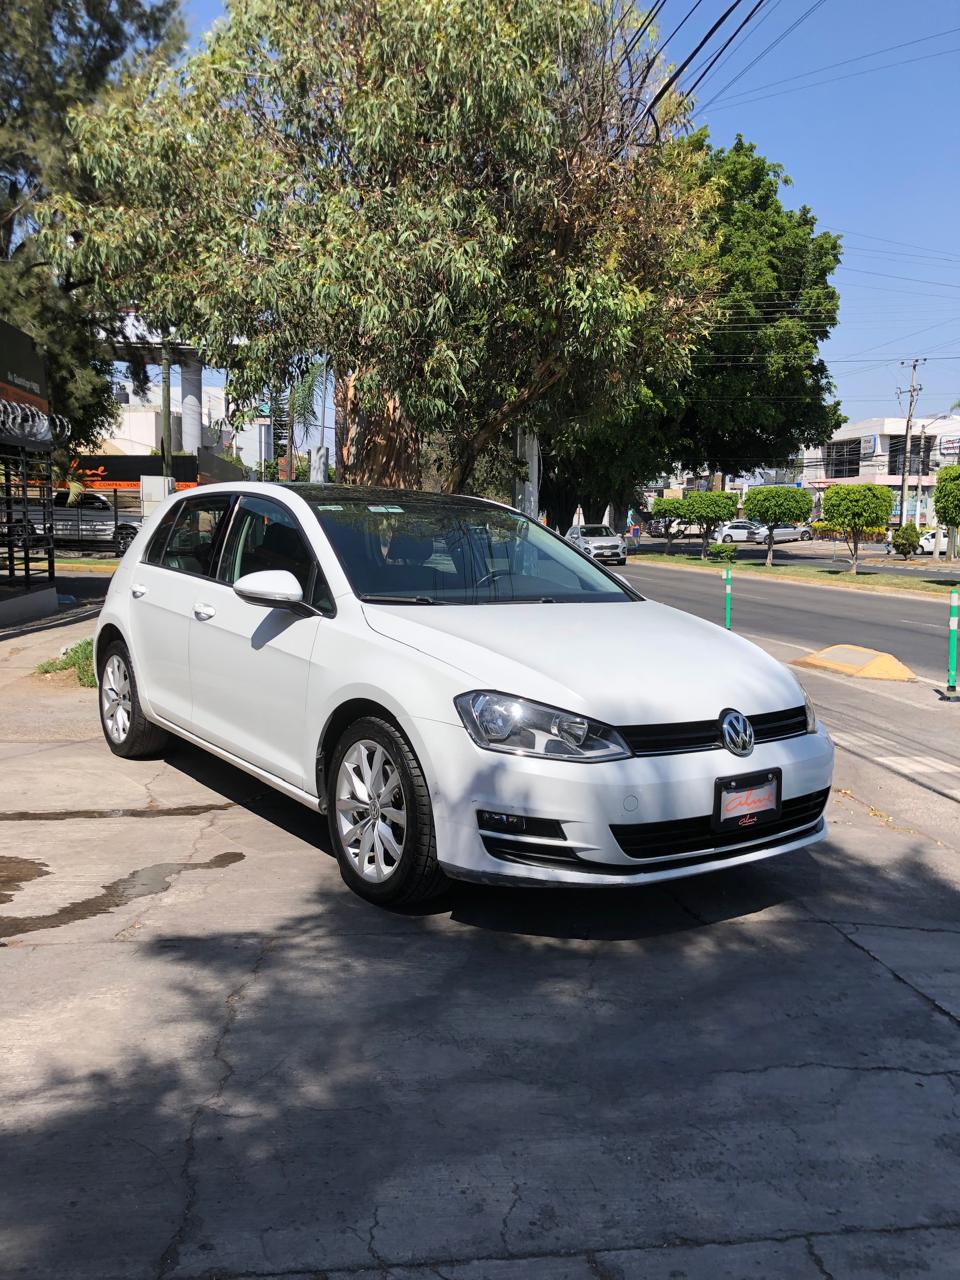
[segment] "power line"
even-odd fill
[[[825,0],[816,0],[804,12],[773,41],[760,52],[717,93],[700,108],[698,113],[703,111],[724,94],[739,80],[755,66],[808,18],[825,3]]]
[[[876,50],[830,64],[826,64],[802,73],[780,78],[776,81],[752,87],[733,96],[736,100],[769,88],[777,88],[783,84],[798,80],[830,70],[882,55],[888,52],[896,52],[908,47],[960,32],[960,27],[957,27]]]
[[[655,52],[654,57],[660,54],[666,46],[679,32],[700,6],[704,0],[697,0],[687,12],[680,22],[669,35],[664,39]]]
[[[772,98],[798,92],[804,90],[870,74],[881,70],[892,69],[918,62],[949,55],[960,51],[960,46],[949,49],[908,59],[904,59],[851,73],[784,89],[754,97],[742,97],[737,101],[719,105],[715,110],[722,110],[746,106]],[[712,99],[694,114],[700,114],[715,101],[719,94]]]
[[[935,281],[889,274],[851,267],[840,264],[837,269],[863,274],[913,283],[926,284],[942,288],[960,289],[960,284],[948,282]]]
[[[689,65],[740,4],[743,0],[734,0],[714,23],[692,52],[688,55],[668,78],[655,95],[648,107],[648,112],[652,113],[658,103],[673,86]]]
[[[944,250],[932,249],[928,246],[923,246],[908,242],[903,242],[856,231],[845,230],[834,227],[825,227],[825,229],[844,236],[850,235],[865,239],[875,240],[883,243],[897,245],[901,247],[919,249],[924,252],[943,254],[953,257],[960,256]]]
[[[766,0],[757,0],[757,2],[727,40],[706,64],[705,68],[685,91],[685,97],[690,98],[695,91],[697,87],[725,52],[733,43],[742,30],[748,25]]]
[[[782,2],[782,0],[774,0],[773,4],[759,19],[750,35],[741,43],[741,47],[749,42],[759,31],[763,25],[774,13]],[[703,82],[704,86],[710,82],[738,51],[733,48],[705,77]],[[693,70],[698,71],[699,67]]]

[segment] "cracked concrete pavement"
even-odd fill
[[[649,891],[551,894],[461,887],[424,914],[383,913],[351,897],[339,879],[318,817],[184,745],[159,762],[121,762],[110,755],[97,732],[94,693],[31,676],[33,665],[76,637],[58,632],[1,642],[0,963],[5,993],[0,1044],[0,1269],[3,1280],[265,1280],[427,1280],[855,1280],[960,1277],[960,997],[957,800],[890,771],[866,752],[841,751],[828,841],[803,854]],[[895,718],[957,757],[960,733],[922,689],[877,692],[806,676],[826,718],[848,725]]]

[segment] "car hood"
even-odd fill
[[[660,723],[714,718],[731,706],[750,715],[800,706],[804,695],[794,675],[761,649],[733,633],[681,611],[647,600],[627,603],[448,606],[362,606],[369,626],[380,634],[426,654],[462,673],[462,690],[489,688],[538,700],[615,724]]]

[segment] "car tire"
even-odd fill
[[[728,534],[722,538],[722,542],[726,544],[732,543],[734,540],[732,535]]]
[[[167,732],[146,719],[140,702],[136,680],[127,647],[122,641],[116,640],[110,643],[105,650],[99,672],[99,707],[101,727],[108,745],[113,753],[124,758],[136,759],[153,757],[162,752],[169,739]]]
[[[813,534],[808,531],[804,531],[800,536],[801,541],[808,541],[812,540]]]
[[[617,564],[621,566],[626,566],[627,562],[627,557],[625,556],[617,560]]]
[[[126,551],[132,543],[137,535],[135,530],[121,528],[117,533],[115,541],[115,546],[118,556],[122,558]]]
[[[408,740],[392,722],[370,715],[353,722],[341,736],[333,752],[327,781],[327,808],[331,842],[345,884],[362,898],[381,906],[412,906],[438,895],[449,883],[438,863],[431,801],[425,776]],[[376,811],[370,816],[371,791]]]

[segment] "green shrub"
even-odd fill
[[[911,521],[893,531],[892,546],[894,551],[906,559],[915,554],[919,545],[920,535],[916,525]]]
[[[59,671],[74,669],[79,683],[85,687],[94,688],[98,685],[93,664],[93,638],[87,638],[73,645],[59,658],[41,663],[36,669],[38,674],[46,674]]]
[[[708,557],[711,561],[718,562],[730,562],[735,560],[738,548],[735,544],[711,543],[708,549]]]

